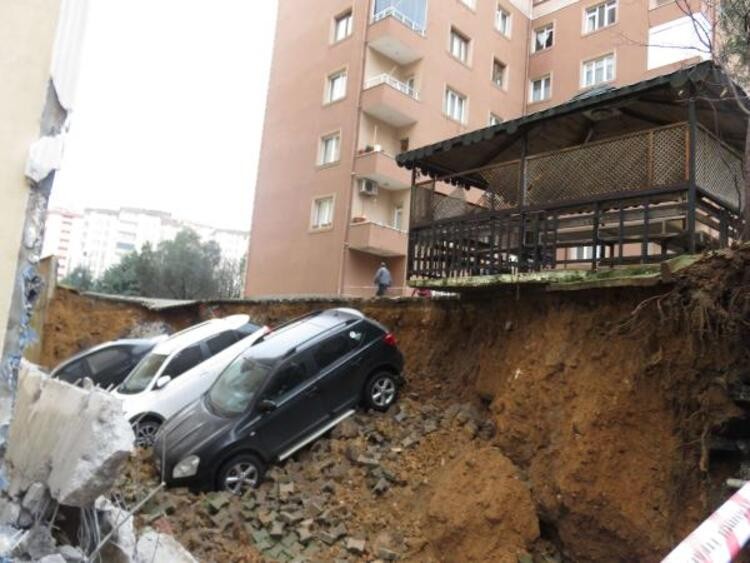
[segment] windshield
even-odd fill
[[[163,364],[167,357],[166,355],[153,354],[149,354],[137,364],[133,370],[117,390],[121,393],[126,394],[134,394],[144,391],[149,385],[155,375]]]
[[[245,411],[260,389],[270,370],[270,366],[260,363],[243,355],[235,359],[232,363],[228,365],[210,389],[207,395],[208,401],[213,410],[228,416],[240,414]]]

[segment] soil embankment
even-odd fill
[[[528,552],[539,561],[657,561],[715,507],[725,491],[712,478],[707,436],[739,411],[727,395],[730,384],[747,374],[747,295],[750,249],[711,256],[687,269],[669,286],[556,293],[516,289],[459,300],[275,301],[204,304],[159,312],[57,290],[45,319],[43,359],[50,366],[86,346],[128,334],[136,325],[160,321],[176,329],[211,315],[246,312],[259,321],[271,324],[317,308],[340,305],[354,306],[394,329],[407,360],[406,404],[415,418],[394,419],[390,413],[375,423],[387,469],[399,474],[385,493],[372,493],[372,476],[354,460],[341,470],[326,493],[347,506],[347,523],[373,546],[384,528],[400,537],[397,551],[406,559],[432,561],[514,561]],[[369,447],[371,432],[360,429],[354,436],[326,439],[322,452],[345,461],[348,446]],[[302,490],[325,476],[306,473],[300,460],[283,471]],[[460,421],[444,414],[456,404],[471,403],[479,415]],[[419,426],[413,446],[400,446],[410,423]],[[184,523],[175,515],[171,525],[176,535]],[[346,552],[334,543],[327,555]]]

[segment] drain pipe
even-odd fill
[[[356,112],[354,123],[353,138],[351,156],[351,172],[349,180],[348,194],[346,200],[346,219],[344,236],[344,241],[342,246],[338,280],[338,296],[344,296],[345,267],[349,245],[348,240],[351,222],[353,197],[355,187],[353,183],[355,176],[354,171],[356,160],[362,109],[361,104],[365,66],[366,62],[367,44],[370,15],[373,9],[372,0],[366,3],[366,13],[363,19],[362,36],[362,48],[360,62],[360,72],[359,79],[354,83],[357,85]]]

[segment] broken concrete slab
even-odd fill
[[[9,431],[6,456],[12,494],[27,490],[35,482],[45,483],[54,499],[65,505],[83,507],[92,505],[96,499],[110,489],[133,448],[134,433],[124,416],[120,400],[98,388],[88,391],[59,380],[50,378],[33,365],[23,362],[20,371],[15,405]]]
[[[24,495],[21,506],[33,514],[38,514],[45,508],[49,501],[49,496],[46,487],[41,482],[36,482],[31,485]]]
[[[137,545],[135,563],[198,563],[196,559],[176,540],[170,535],[159,533],[153,530],[145,530],[138,540]]]
[[[133,520],[127,511],[118,508],[110,501],[102,496],[95,501],[95,508],[98,514],[102,533],[107,534],[114,530],[112,537],[102,549],[101,554],[103,560],[114,563],[131,563],[136,554],[136,537]]]

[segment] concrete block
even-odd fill
[[[196,559],[176,540],[170,535],[158,533],[152,530],[148,530],[141,535],[137,543],[136,556],[135,563],[198,563]]]
[[[34,482],[45,483],[53,498],[65,505],[81,507],[91,506],[97,498],[111,488],[122,466],[133,448],[134,436],[129,423],[124,417],[120,400],[98,388],[88,391],[56,379],[51,379],[34,366],[23,361],[20,371],[16,398],[8,438],[6,460],[8,466],[11,492],[17,494],[30,488]]]
[[[37,514],[45,508],[49,501],[49,496],[43,483],[37,482],[32,484],[26,492],[22,501],[22,507],[26,509],[33,514]]]
[[[80,549],[71,545],[65,545],[58,548],[58,553],[63,556],[64,560],[70,562],[81,562],[85,560],[84,554],[82,553]]]
[[[46,556],[38,559],[36,563],[66,563],[66,559],[58,553]]]
[[[126,511],[118,508],[110,501],[103,497],[99,497],[95,502],[95,506],[103,533],[106,534],[115,529],[116,531],[101,552],[102,560],[113,563],[132,563],[136,553],[136,537],[133,519]]]

